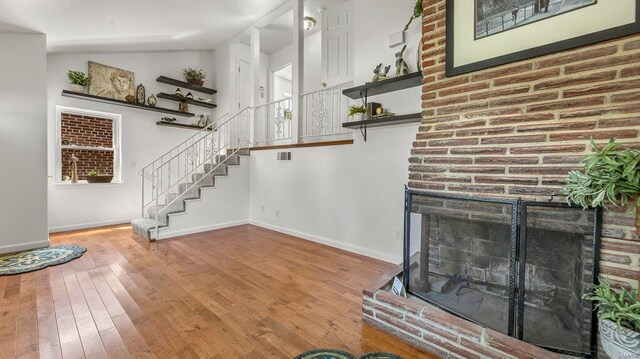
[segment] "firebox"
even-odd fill
[[[597,279],[601,224],[601,211],[597,209],[586,210],[555,202],[531,202],[517,199],[479,198],[427,193],[406,189],[404,265],[404,285],[410,294],[465,319],[555,352],[584,357],[596,357],[596,320],[592,302],[581,297]]]

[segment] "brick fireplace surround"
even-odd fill
[[[559,189],[570,170],[581,168],[579,160],[589,152],[588,141],[592,137],[599,143],[604,143],[614,136],[628,147],[640,148],[640,34],[449,78],[445,77],[445,0],[424,0],[423,35],[423,119],[409,159],[409,188],[437,193],[546,200]],[[450,315],[428,304],[394,296],[386,291],[390,279],[402,269],[396,270],[364,290],[363,315],[366,321],[393,333],[442,357],[470,358],[553,358],[557,355]],[[640,241],[635,232],[633,209],[604,211],[600,273],[616,285],[637,288],[640,271]]]

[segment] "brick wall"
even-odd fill
[[[423,26],[424,72],[423,99],[423,119],[411,152],[409,187],[420,190],[497,197],[519,197],[547,201],[550,195],[558,191],[569,171],[581,168],[580,159],[589,152],[588,140],[592,137],[602,144],[614,137],[629,147],[640,148],[640,34],[572,50],[449,78],[445,77],[445,0],[425,0]],[[604,218],[603,239],[600,271],[619,286],[636,287],[640,271],[640,241],[635,232],[633,209],[606,211]]]
[[[113,120],[109,119],[65,113],[61,114],[61,140],[64,145],[80,146],[87,147],[104,147],[109,148],[113,147]],[[78,165],[78,174],[80,180],[85,179],[89,172],[96,170],[102,175],[113,175],[114,159],[114,155],[113,151],[95,150],[62,149],[62,180],[66,176],[71,176],[71,155],[74,154],[79,158]]]

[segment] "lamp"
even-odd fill
[[[303,19],[303,25],[305,30],[311,30],[315,27],[316,23],[316,21],[314,18],[309,16],[305,16]]]

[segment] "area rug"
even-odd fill
[[[349,353],[343,351],[332,349],[318,349],[314,350],[308,351],[297,356],[292,359],[403,359],[395,354],[380,352],[366,354],[358,358]]]
[[[60,264],[68,262],[81,256],[86,252],[85,248],[73,245],[71,246],[57,246],[37,249],[2,255],[0,255],[0,275],[11,275],[29,272],[41,269],[46,267]]]

